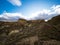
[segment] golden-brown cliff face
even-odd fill
[[[60,16],[55,16],[57,17],[54,17],[50,20],[47,22],[46,22],[43,20],[30,20],[20,19],[16,22],[4,22],[0,21],[0,45],[19,45],[17,44],[22,45],[25,43],[26,43],[26,45],[27,45],[27,43],[28,41],[28,45],[29,44],[29,40],[31,44],[30,45],[34,44],[33,43],[37,41],[37,42],[41,42],[39,41],[42,40],[46,41],[47,39],[47,41],[50,40],[59,40],[60,42],[60,30],[59,25],[60,27],[60,23],[59,19],[60,21]],[[32,40],[33,40],[33,41],[32,42]]]

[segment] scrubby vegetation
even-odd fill
[[[0,21],[0,45],[46,45],[46,43],[49,43],[49,44],[47,44],[47,45],[50,45],[51,44],[51,45],[60,45],[59,41],[60,42],[60,15],[52,18],[52,19],[46,22],[44,20],[29,20],[28,21],[24,19],[20,19],[17,22],[2,22],[2,21]],[[48,41],[48,42],[47,41]],[[53,43],[52,42],[53,42]],[[51,43],[52,43],[52,44]]]

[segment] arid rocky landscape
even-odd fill
[[[0,21],[0,45],[60,45],[60,15],[53,17],[50,21],[49,19],[46,23],[44,20],[30,20],[20,19],[16,22],[4,22]]]

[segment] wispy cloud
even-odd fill
[[[25,18],[25,16],[24,16],[20,13],[13,13],[3,12],[0,16],[0,21],[16,21],[20,18]]]
[[[53,5],[52,8],[53,9],[55,13],[60,14],[60,5],[55,6],[57,5]]]
[[[20,18],[23,18],[29,20],[30,20],[43,19],[45,19],[46,22],[48,20],[55,16],[59,15],[60,13],[60,5],[53,5],[53,6],[49,8],[51,9],[44,9],[41,11],[37,11],[39,12],[32,13],[32,15],[27,16],[29,17],[22,15],[24,14],[18,13],[9,13],[5,11],[1,14],[0,15],[0,21],[16,21]]]
[[[9,2],[13,5],[17,6],[21,6],[22,5],[21,0],[8,0],[8,2]]]
[[[32,14],[30,17],[30,19],[44,19],[48,20],[55,16],[59,15],[60,13],[60,5],[52,5],[54,6],[50,7],[50,9],[44,9],[40,11],[33,13]]]

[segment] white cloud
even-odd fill
[[[56,14],[60,14],[60,5],[53,5],[52,8]]]
[[[45,19],[46,22],[48,20],[55,16],[56,16],[60,14],[60,5],[55,5],[53,6],[49,8],[51,9],[43,9],[42,11],[38,11],[34,13],[31,14],[33,15],[25,16],[20,13],[9,13],[5,11],[0,15],[0,21],[7,21],[5,20],[10,21],[15,21],[20,18],[23,18],[28,20],[32,20],[35,19],[33,20],[38,19]]]
[[[27,18],[24,16],[20,13],[11,13],[3,12],[0,16],[0,21],[16,21],[20,18]]]
[[[51,9],[44,9],[40,11],[33,13],[32,14],[30,17],[30,19],[47,19],[47,20],[52,18],[52,17],[56,16],[60,14],[60,5],[53,5],[53,6],[49,8]]]
[[[21,0],[9,0],[7,1],[16,6],[21,6],[22,5]]]

